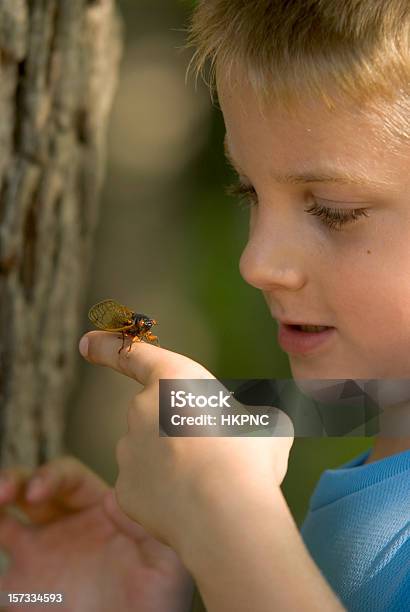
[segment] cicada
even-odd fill
[[[122,345],[118,352],[119,354],[124,347],[125,337],[128,336],[132,338],[128,351],[129,352],[134,342],[141,341],[154,342],[159,345],[158,337],[151,333],[152,326],[157,324],[157,321],[143,314],[135,312],[111,299],[107,299],[100,302],[91,307],[88,314],[90,321],[98,328],[105,331],[117,332],[121,332],[122,336]]]

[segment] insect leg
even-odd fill
[[[124,346],[125,336],[124,332],[122,331],[121,330],[122,338],[122,345],[120,349],[119,348],[118,352],[119,354],[122,350]]]
[[[141,340],[138,336],[134,336],[132,339],[132,340],[128,349],[128,351],[129,353],[131,349],[134,342],[140,342]]]

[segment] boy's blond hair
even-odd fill
[[[352,102],[356,107],[370,109],[383,117],[385,130],[401,141],[410,141],[410,0],[198,0],[188,31],[188,45],[196,48],[187,72],[193,68],[197,78],[200,73],[210,87],[212,96],[219,73],[232,85],[234,77],[239,85],[241,80],[246,78],[260,98],[272,100],[290,110],[299,106],[307,96],[315,100],[321,99],[329,109],[337,108],[337,101]],[[210,80],[206,80],[205,69],[210,60]]]

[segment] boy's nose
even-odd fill
[[[306,281],[306,276],[303,270],[303,257],[299,249],[285,244],[280,240],[280,245],[276,244],[272,239],[268,240],[260,235],[258,236],[254,235],[248,242],[241,256],[239,264],[239,268],[241,275],[247,283],[260,290],[267,291],[275,288],[286,288],[290,290],[297,290],[303,287]]]

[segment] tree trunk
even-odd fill
[[[2,466],[19,463],[33,467],[63,452],[64,404],[73,376],[80,330],[79,320],[85,306],[83,298],[98,210],[98,197],[102,181],[105,156],[104,144],[108,113],[115,88],[118,64],[121,51],[121,23],[112,0],[0,0],[0,382],[0,462]]]

